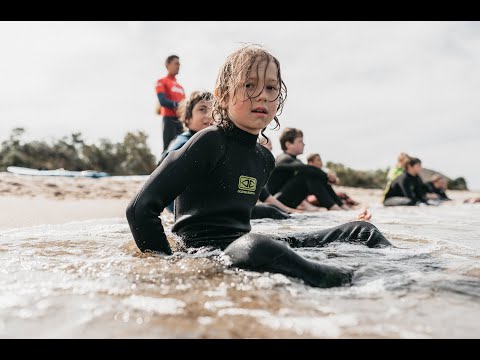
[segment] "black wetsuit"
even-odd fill
[[[384,199],[384,206],[392,206],[405,205],[412,206],[417,204],[420,202],[427,203],[425,185],[419,176],[414,176],[404,172],[392,181]]]
[[[267,204],[263,203],[261,204],[256,204],[253,209],[251,215],[251,219],[256,219],[269,218],[278,220],[287,219],[291,216],[286,212],[272,204]],[[271,195],[265,187],[263,187],[260,193],[259,199],[262,203]]]
[[[279,193],[276,198],[284,204],[295,209],[308,195],[315,195],[321,207],[330,208],[336,204],[341,207],[343,204],[342,200],[338,197],[328,182],[328,177],[326,173],[320,169],[310,165],[306,165],[294,156],[286,153],[277,156],[275,169],[267,185],[268,190],[273,194]]]
[[[256,203],[262,189],[274,167],[274,159],[270,151],[256,142],[258,137],[234,127],[228,131],[211,125],[197,133],[180,149],[169,153],[153,173],[128,207],[127,215],[135,240],[142,251],[147,249],[171,253],[161,222],[158,216],[165,207],[175,199],[175,222],[172,231],[183,237],[185,242],[189,246],[200,244],[226,245],[251,230],[250,221],[251,212]]]
[[[279,220],[284,219],[290,218],[290,215],[282,210],[273,205],[269,204],[256,204],[252,211],[251,215],[251,219],[255,219],[270,218]],[[158,164],[159,165],[171,151],[177,150],[184,146],[188,141],[196,132],[189,129],[185,132],[179,135],[171,142],[169,146],[164,152],[161,159]],[[271,195],[265,187],[263,187],[260,192],[259,199],[262,203]],[[174,213],[174,202],[171,202],[167,207],[170,212]]]
[[[444,190],[436,188],[433,183],[434,182],[430,181],[425,183],[425,191],[428,193],[434,193],[438,195],[439,196],[439,200],[446,201],[452,200],[446,195],[446,194]]]
[[[175,223],[171,231],[182,237],[188,247],[212,246],[223,249],[232,260],[232,266],[253,270],[277,272],[300,278],[311,285],[324,287],[340,285],[351,281],[351,272],[305,259],[293,251],[290,247],[307,246],[322,246],[335,240],[361,242],[371,247],[390,244],[374,225],[366,222],[352,222],[332,228],[304,234],[291,234],[281,237],[251,234],[250,215],[263,187],[274,167],[274,158],[268,150],[256,142],[258,137],[234,127],[229,130],[212,126],[196,133],[184,147],[170,153],[153,173],[139,192],[128,205],[126,215],[134,238],[141,251],[151,250],[172,254],[159,215],[165,206],[178,196],[175,209]]]

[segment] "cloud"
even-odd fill
[[[281,60],[282,73],[289,90],[287,103],[280,119],[283,126],[298,127],[305,131],[306,152],[320,152],[325,160],[337,161],[358,169],[383,168],[392,164],[401,150],[422,158],[425,166],[437,169],[452,177],[465,175],[471,187],[480,189],[480,169],[474,165],[480,148],[476,135],[480,130],[478,99],[480,95],[480,25],[475,22],[169,22],[131,22],[107,23],[73,22],[23,23],[0,23],[0,42],[4,55],[0,60],[0,97],[0,130],[2,140],[14,126],[25,126],[32,138],[66,135],[74,131],[82,131],[87,139],[108,138],[119,141],[127,131],[139,129],[150,133],[150,145],[158,157],[161,151],[161,118],[154,113],[156,101],[153,83],[165,74],[164,59],[173,52],[179,55],[182,65],[178,79],[188,92],[198,89],[212,89],[219,67],[227,55],[243,42],[261,43]],[[269,132],[274,140],[274,151],[279,153],[278,132]]]

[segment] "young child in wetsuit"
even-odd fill
[[[195,91],[190,94],[190,96],[179,103],[178,110],[177,112],[181,121],[187,129],[186,131],[178,135],[171,141],[169,146],[163,153],[158,165],[162,162],[165,157],[172,151],[180,149],[195,133],[209,126],[212,120],[211,115],[211,103],[213,96],[209,91]],[[174,203],[172,202],[166,207],[170,212],[174,213]]]
[[[306,259],[295,252],[292,247],[310,247],[323,246],[335,240],[361,242],[370,247],[391,245],[376,227],[368,222],[356,221],[331,228],[307,233],[280,236],[251,234],[250,214],[275,165],[273,155],[264,147],[256,142],[258,136],[272,120],[279,124],[276,114],[282,110],[286,96],[286,86],[282,80],[279,61],[269,53],[259,47],[247,46],[229,55],[219,71],[214,91],[213,116],[216,124],[198,132],[179,150],[169,153],[128,205],[126,215],[135,241],[141,251],[153,251],[172,254],[159,215],[165,206],[177,198],[175,220],[172,232],[182,237],[185,244],[190,247],[212,246],[222,249],[231,260],[234,267],[256,271],[268,271],[298,278],[313,286],[322,287],[336,286],[351,283],[352,270],[325,265]]]

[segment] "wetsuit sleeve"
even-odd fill
[[[275,169],[279,171],[284,170],[297,171],[300,173],[317,177],[323,180],[327,181],[328,177],[326,173],[319,169],[313,166],[304,164],[292,158],[287,158],[277,163]]]
[[[316,167],[309,165],[303,165],[304,167],[299,170],[299,173],[310,175],[320,178],[325,181],[328,182],[328,175],[322,170]]]
[[[271,195],[265,187],[264,186],[261,190],[259,198],[260,201],[263,202],[270,196],[271,196]]]
[[[165,93],[161,92],[159,93],[157,93],[158,98],[161,106],[171,109],[177,108],[178,107],[178,103],[170,100],[166,97]]]
[[[426,194],[427,192],[425,184],[419,176],[416,179],[416,181],[415,192],[418,199],[423,202],[427,202]]]
[[[127,208],[126,215],[132,233],[137,245],[142,252],[147,250],[156,251],[172,254],[172,251],[167,240],[159,215],[167,205],[171,203],[177,196],[181,194],[190,183],[194,183],[200,179],[206,177],[214,168],[225,152],[218,149],[225,149],[224,138],[218,131],[203,131],[194,135],[189,143],[177,151],[169,153],[148,179],[143,187],[131,201]]]

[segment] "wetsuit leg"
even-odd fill
[[[307,185],[304,176],[298,175],[287,181],[276,196],[278,200],[287,206],[295,208],[304,200],[309,193]]]
[[[328,193],[335,203],[339,206],[343,206],[343,202],[340,198],[335,192],[330,184],[326,183],[328,184],[323,184],[327,190]]]
[[[310,178],[306,178],[307,184],[310,190],[310,193],[315,195],[318,201],[320,207],[324,207],[329,209],[336,204],[341,207],[343,204],[342,202],[335,193],[331,186],[320,181],[316,179]]]
[[[225,250],[225,254],[229,256],[232,261],[232,266],[253,271],[279,273],[301,279],[310,285],[318,287],[328,287],[339,286],[351,283],[352,271],[322,264],[307,259],[299,255],[293,250],[283,241],[263,235],[249,233],[239,238],[230,244]]]
[[[415,202],[411,199],[406,197],[394,196],[395,197],[391,197],[384,200],[384,206],[411,206],[415,205]]]
[[[361,221],[354,221],[334,227],[312,232],[299,233],[291,234],[281,238],[290,244],[291,247],[322,247],[334,241],[338,241],[360,243],[372,248],[377,247],[391,246],[392,245],[378,229],[372,223]]]
[[[163,144],[164,150],[168,148],[168,146],[170,143],[176,136],[182,132],[183,126],[181,122],[175,117],[171,117],[165,116],[163,118]]]
[[[355,221],[331,228],[307,233],[294,234],[284,237],[275,237],[249,233],[232,242],[225,250],[225,254],[229,256],[232,261],[232,266],[249,270],[275,272],[298,278],[313,286],[322,287],[332,287],[350,283],[352,274],[351,270],[324,265],[304,258],[291,249],[287,244],[293,247],[321,247],[336,240],[363,243],[370,247],[385,246],[392,245],[375,226],[367,222]]]
[[[285,184],[280,190],[277,199],[284,204],[290,207],[296,208],[307,196],[311,194],[315,195],[322,207],[330,208],[336,204],[327,190],[324,184],[320,180],[304,174],[299,174]]]
[[[286,219],[290,218],[290,215],[282,210],[273,205],[269,204],[258,204],[254,206],[254,207],[251,214],[251,219],[260,219],[264,218],[279,219]]]

